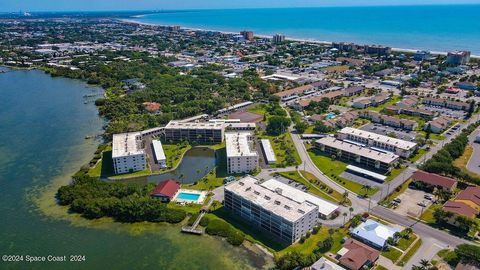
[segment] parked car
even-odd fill
[[[428,200],[433,200],[433,196],[429,195],[430,194],[426,194],[425,193],[424,198]]]
[[[423,200],[422,202],[419,202],[416,204],[422,207],[426,207],[426,204]]]
[[[399,198],[395,198],[393,201],[396,203],[401,203],[401,199]]]

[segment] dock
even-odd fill
[[[181,232],[184,233],[186,233],[198,235],[202,235],[204,234],[204,230],[202,229],[197,229],[198,226],[201,220],[208,211],[209,208],[213,202],[213,197],[211,197],[206,205],[204,205],[201,209],[197,218],[193,224],[192,226],[184,226],[181,228]]]

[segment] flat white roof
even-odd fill
[[[356,145],[345,141],[339,140],[333,137],[326,137],[320,139],[316,141],[317,143],[329,146],[347,152],[366,157],[371,159],[389,164],[397,160],[400,156],[393,154],[388,154],[373,150],[369,148]]]
[[[166,160],[166,158],[162,145],[161,141],[157,140],[152,140],[153,151],[156,159],[158,161]]]
[[[256,156],[258,155],[254,148],[253,143],[251,139],[252,133],[247,131],[240,131],[236,132],[229,132],[225,133],[225,137],[227,157]]]
[[[360,168],[356,166],[351,165],[347,165],[347,170],[349,170],[363,174],[367,175],[379,180],[384,181],[385,181],[387,177],[383,175]]]
[[[276,161],[276,159],[274,151],[269,140],[267,139],[261,139],[261,145],[266,157],[267,163],[275,163]]]
[[[113,134],[112,147],[112,158],[124,157],[125,156],[144,154],[144,150],[141,147],[141,132],[133,132],[129,133]]]
[[[188,122],[170,121],[165,127],[165,129],[203,129],[222,130],[224,127],[224,123],[218,122],[212,122],[214,123],[208,122]]]
[[[266,181],[261,184],[263,187],[267,188],[272,191],[276,192],[295,201],[299,203],[308,202],[318,206],[318,212],[323,215],[328,216],[330,215],[339,208],[339,206],[318,197],[302,191],[298,189],[274,179],[271,179]]]
[[[319,207],[308,202],[304,202],[300,203],[275,192],[256,183],[259,181],[251,176],[247,176],[237,181],[235,181],[225,186],[225,189],[277,215],[293,223],[297,221],[312,211],[316,210]]]
[[[345,134],[349,134],[367,139],[371,139],[378,142],[390,145],[392,145],[401,149],[409,150],[413,148],[418,144],[411,142],[410,142],[403,140],[386,136],[354,128],[348,127],[346,127],[339,131],[339,133]]]

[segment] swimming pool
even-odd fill
[[[326,114],[325,118],[328,120],[332,119],[336,117],[336,114],[334,113],[330,113]]]
[[[199,197],[200,199],[201,194],[188,193],[184,192],[180,192],[177,196],[176,198],[181,200],[198,201]]]

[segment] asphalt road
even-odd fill
[[[477,128],[469,137],[469,142],[473,148],[473,152],[466,166],[468,170],[474,173],[479,174],[480,174],[480,143],[475,143],[475,139],[477,135],[480,131],[480,128]]]

